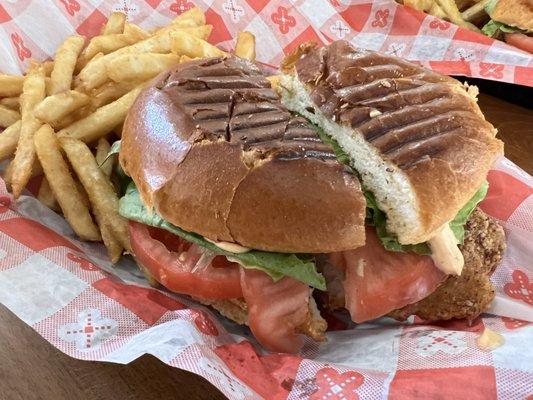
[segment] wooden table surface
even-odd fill
[[[0,399],[13,400],[51,399],[55,400],[92,399],[192,399],[225,399],[219,391],[202,378],[187,372],[167,366],[151,356],[144,356],[127,366],[98,362],[89,362],[72,359],[58,351],[4,307],[0,305]],[[481,95],[479,104],[487,117],[499,130],[499,137],[506,143],[506,156],[529,172],[533,174],[533,112],[495,98]]]

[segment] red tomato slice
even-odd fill
[[[505,33],[505,41],[509,44],[527,52],[533,53],[533,38],[521,33]]]
[[[359,323],[380,317],[394,310],[416,302],[426,297],[433,292],[444,279],[446,275],[436,268],[430,256],[423,256],[412,253],[404,253],[386,251],[376,234],[375,229],[366,227],[366,245],[355,250],[342,252],[344,260],[345,274],[344,288],[345,292],[345,306],[349,311],[353,321]],[[330,262],[335,263],[334,259],[330,258]]]
[[[239,266],[226,260],[225,256],[217,256],[209,260],[201,260],[203,252],[199,246],[190,243],[164,230],[150,227],[130,220],[129,225],[133,252],[138,262],[145,267],[156,280],[173,292],[190,295],[207,299],[222,299],[239,298],[243,295],[240,283]]]
[[[308,285],[289,277],[285,277],[275,283],[265,272],[251,269],[245,269],[241,267],[241,282],[244,298],[248,306],[248,324],[255,337],[266,349],[276,352],[295,353],[299,351],[303,345],[303,336],[297,333],[297,328],[303,324],[308,317],[309,309],[309,298],[311,291]]]

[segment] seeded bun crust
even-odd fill
[[[306,253],[333,252],[356,248],[364,244],[365,201],[358,180],[337,161],[330,147],[320,141],[315,131],[301,118],[295,117],[281,104],[261,70],[253,64],[236,58],[215,58],[184,63],[155,79],[150,86],[143,90],[130,110],[124,125],[120,157],[120,162],[125,172],[134,180],[145,204],[153,208],[167,221],[185,230],[200,234],[213,241],[233,242],[249,248],[268,251]]]

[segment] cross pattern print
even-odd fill
[[[399,57],[401,56],[406,47],[406,43],[391,43],[386,51],[386,55],[387,54]]]
[[[338,20],[330,27],[330,31],[339,39],[344,39],[346,35],[350,32],[350,30],[342,20]]]
[[[128,17],[137,15],[140,11],[138,6],[134,1],[130,0],[118,0],[113,8],[115,12],[122,12],[128,16]]]
[[[241,399],[243,400],[250,397],[252,393],[234,377],[229,375],[225,367],[222,367],[222,364],[213,361],[205,357],[201,357],[197,365],[207,374],[215,378],[221,386],[218,386],[226,393],[231,394],[233,399]]]
[[[243,7],[238,4],[236,0],[227,0],[222,6],[223,9],[226,14],[230,15],[232,22],[237,23],[241,18],[241,17],[245,15],[245,11]]]
[[[170,5],[170,11],[179,15],[189,10],[194,7],[194,3],[184,0],[178,0],[176,1]]]
[[[519,270],[515,270],[512,275],[513,282],[505,284],[504,288],[504,292],[509,296],[515,299],[520,300],[530,305],[533,305],[533,282],[530,282],[528,277],[523,271]]]
[[[327,400],[358,399],[359,397],[355,390],[364,383],[364,377],[356,371],[349,371],[341,374],[331,367],[327,367],[318,371],[316,378],[316,382],[317,390],[311,397],[312,400]]]
[[[455,50],[454,55],[455,58],[460,60],[467,61],[473,60],[475,56],[474,51],[463,48],[459,48]]]
[[[107,318],[102,318],[99,310],[95,309],[89,309],[83,311],[78,314],[78,322],[65,324],[59,328],[59,337],[63,340],[75,343],[77,350],[84,351],[90,351],[98,349],[101,343],[116,334],[118,328],[118,324],[115,320]]]
[[[432,356],[439,352],[442,352],[448,354],[458,354],[467,349],[465,332],[453,331],[428,331],[423,333],[418,339],[416,350],[418,354],[424,357]]]
[[[502,79],[503,77],[503,73],[504,65],[492,63],[479,62],[480,72],[481,77],[490,78]]]

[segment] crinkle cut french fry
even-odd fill
[[[252,33],[244,31],[246,32],[239,32],[237,38],[236,46],[235,49],[235,53],[238,57],[249,60],[255,60],[256,55],[255,50],[255,37]]]
[[[186,33],[180,33],[172,35],[172,53],[179,55],[185,55],[194,58],[205,58],[212,57],[225,56],[228,54],[223,51],[203,40]]]
[[[13,124],[17,121],[20,120],[21,117],[19,112],[11,109],[2,105],[0,105],[0,127],[1,127],[5,128]]]
[[[208,36],[212,29],[211,25],[203,25],[205,26],[190,28],[178,28],[171,26],[164,28],[153,36],[129,46],[124,47],[97,59],[92,59],[80,72],[78,76],[79,83],[87,90],[93,89],[105,84],[108,80],[106,73],[106,63],[119,55],[128,54],[155,53],[169,53],[171,49],[172,36],[184,33],[194,36],[203,37]]]
[[[106,65],[106,71],[109,78],[116,82],[129,81],[144,81],[152,78],[180,62],[180,56],[173,54],[142,53],[144,54],[128,54],[122,55],[111,60]]]
[[[22,93],[22,89],[24,80],[24,76],[14,76],[10,75],[0,74],[0,97],[9,97],[18,96]]]
[[[76,138],[88,143],[94,141],[110,132],[114,127],[123,122],[129,109],[140,92],[142,87],[137,87],[117,100],[98,109],[93,113],[58,132],[58,136]]]
[[[85,39],[80,36],[72,36],[67,38],[63,44],[58,49],[55,56],[54,67],[51,74],[51,81],[49,91],[50,96],[71,89],[73,73],[77,62],[77,59],[85,43]]]
[[[12,125],[5,129],[0,135],[0,161],[10,158],[15,152],[18,142],[20,134],[21,121],[17,121]]]
[[[88,95],[72,90],[62,92],[45,98],[42,102],[38,104],[34,111],[35,116],[44,123],[52,124],[57,121],[69,115],[73,112],[90,103],[91,99]]]
[[[87,145],[79,140],[65,137],[58,139],[80,181],[86,190],[92,205],[99,218],[104,224],[109,226],[115,237],[127,251],[131,250],[127,220],[118,214],[118,198],[109,179],[101,170]]]
[[[98,228],[94,223],[87,207],[85,206],[82,198],[76,187],[74,179],[71,175],[67,164],[62,156],[60,148],[52,128],[48,125],[43,125],[35,134],[34,138],[35,142],[36,151],[51,189],[61,208],[65,217],[73,229],[79,237],[85,240],[99,241],[101,238]]]
[[[23,92],[21,95],[21,124],[19,141],[13,162],[12,179],[12,186],[14,198],[18,198],[31,177],[32,167],[35,160],[35,149],[33,139],[33,134],[41,127],[41,122],[35,118],[33,112],[37,104],[41,102],[45,96],[45,77],[44,70],[39,64],[32,64],[29,69],[24,81]]]
[[[101,35],[119,34],[123,32],[126,20],[126,14],[119,12],[113,12],[106,23],[102,29]]]
[[[95,158],[100,168],[105,174],[105,175],[109,177],[111,176],[114,164],[115,156],[107,157],[111,147],[110,143],[104,138],[99,138],[96,150]]]

